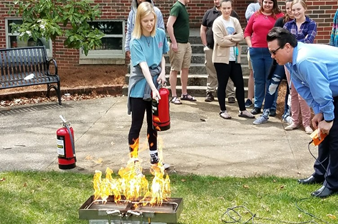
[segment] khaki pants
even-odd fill
[[[171,42],[170,44],[169,58],[170,60],[171,70],[180,72],[183,68],[184,69],[190,68],[190,65],[191,61],[192,51],[190,43],[177,43],[178,49],[177,53],[176,51],[175,53],[171,48]]]
[[[206,46],[204,49],[205,55],[205,64],[208,76],[207,81],[207,88],[206,92],[215,93],[218,86],[218,84],[216,72],[214,65],[212,62],[212,59],[213,49],[211,49]],[[234,84],[232,80],[230,79],[229,78],[226,88],[226,94],[228,98],[231,97],[235,97]]]

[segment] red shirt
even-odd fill
[[[275,15],[275,19],[271,14],[270,16],[266,16],[258,12],[255,13],[255,14],[251,16],[245,29],[244,33],[244,37],[251,36],[252,47],[257,48],[268,48],[266,38],[269,31],[273,28],[275,23],[277,19],[284,16],[284,15],[285,14],[281,13]]]

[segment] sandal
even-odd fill
[[[253,114],[246,110],[242,111],[240,111],[238,116],[240,117],[254,119],[252,118],[256,118],[255,117]]]
[[[226,112],[228,111],[223,111],[219,112],[220,117],[224,119],[231,119],[231,116]]]
[[[179,105],[180,104],[182,104],[180,100],[180,99],[175,96],[173,96],[171,100],[171,103]]]
[[[181,100],[194,101],[196,101],[196,99],[192,96],[188,94],[184,94],[181,96]]]

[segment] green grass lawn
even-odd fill
[[[338,195],[323,199],[314,198],[310,196],[311,192],[318,189],[321,185],[313,185],[307,186],[299,185],[295,179],[271,177],[257,177],[245,178],[200,176],[192,175],[186,176],[170,175],[171,183],[172,197],[183,198],[184,208],[179,219],[179,224],[192,224],[237,223],[244,223],[254,215],[254,222],[251,220],[247,223],[338,223]],[[88,221],[79,219],[78,212],[80,207],[94,192],[92,183],[93,175],[70,172],[1,172],[0,177],[0,192],[1,196],[0,211],[0,224],[7,224],[21,223],[28,224],[67,223],[71,224],[78,223],[88,223]],[[152,180],[152,176],[147,176],[148,181]],[[236,223],[233,219],[238,220]]]

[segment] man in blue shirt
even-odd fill
[[[314,44],[305,44],[297,41],[295,37],[288,30],[278,27],[274,27],[267,35],[268,48],[272,57],[281,65],[285,65],[290,72],[291,76],[291,81],[294,85],[298,93],[305,99],[307,103],[313,110],[315,115],[312,120],[313,127],[327,136],[318,146],[318,157],[314,165],[315,172],[308,178],[297,180],[301,184],[306,184],[323,183],[322,187],[312,193],[312,196],[323,198],[338,192],[338,118],[338,80],[338,48],[326,45]]]

